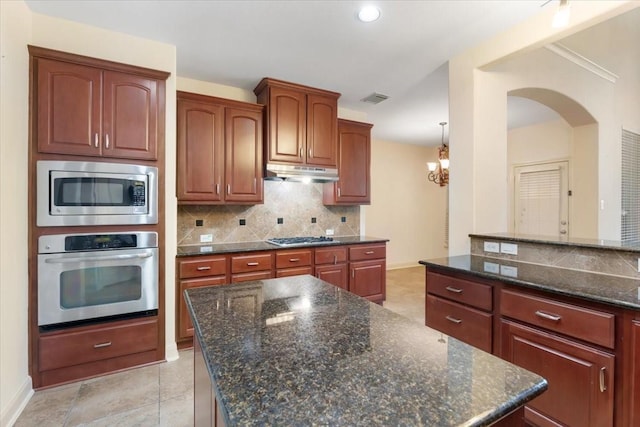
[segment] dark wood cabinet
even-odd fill
[[[335,168],[337,164],[337,101],[340,94],[273,79],[264,78],[254,90],[259,103],[266,106],[265,154],[268,163],[309,165]]]
[[[232,283],[238,283],[247,281],[267,279],[274,277],[274,269],[273,252],[257,252],[253,253],[249,253],[235,254],[230,256],[231,280]]]
[[[155,72],[152,77],[143,73],[111,70],[83,64],[81,57],[76,57],[74,62],[69,62],[70,54],[61,55],[64,59],[54,59],[37,56],[43,54],[52,55],[51,51],[32,47],[37,80],[34,86],[37,111],[36,141],[39,152],[60,154],[150,160],[158,159],[158,135],[164,132],[165,79],[168,74]]]
[[[184,290],[193,288],[225,284],[229,282],[229,277],[227,273],[227,258],[223,255],[217,255],[213,256],[201,256],[184,259],[179,259],[176,264],[177,280],[176,293],[176,342],[180,348],[192,345],[193,333],[193,326],[188,311],[184,295]]]
[[[630,325],[631,331],[630,335],[631,337],[629,344],[630,348],[627,358],[630,364],[630,365],[627,369],[629,373],[628,378],[630,391],[628,395],[628,400],[631,406],[629,412],[629,426],[636,426],[640,425],[640,314],[638,318],[632,321]]]
[[[431,272],[427,272],[426,279],[426,288],[425,319],[426,325],[462,341],[488,352],[492,352],[493,344],[493,288],[489,285],[457,277]]]
[[[296,249],[292,250],[279,250],[275,252],[276,264],[276,277],[283,277],[307,274],[312,274],[313,270],[312,264],[313,258],[313,249]]]
[[[374,245],[358,245],[349,247],[349,268],[350,272],[349,283],[349,291],[355,294],[366,298],[373,302],[381,304],[386,298],[386,244],[376,244]]]
[[[532,328],[502,319],[503,349],[503,358],[515,364],[538,374],[547,379],[549,386],[548,390],[525,407],[525,419],[534,425],[581,426],[613,426],[615,358],[613,354],[540,330]]]
[[[335,205],[344,204],[348,205],[363,204],[370,204],[370,186],[371,130],[373,125],[340,119],[338,123],[338,167],[339,181],[334,183],[325,183],[323,191],[323,205]]]
[[[177,197],[180,204],[219,204],[223,203],[244,204],[263,203],[262,158],[262,106],[183,92],[178,92],[177,117]]]
[[[347,248],[343,246],[340,247],[316,248],[314,256],[315,266],[315,276],[327,282],[346,290],[348,290],[349,281],[348,278],[349,276],[347,264],[348,255]]]

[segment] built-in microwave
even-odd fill
[[[37,162],[37,226],[117,225],[132,224],[158,224],[157,202],[158,192],[158,171],[156,167],[129,164],[97,162],[57,161],[42,160]]]

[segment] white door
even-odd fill
[[[514,167],[514,187],[515,191],[514,198],[514,209],[515,233],[522,234],[557,237],[565,237],[569,236],[568,211],[568,161],[556,162]]]

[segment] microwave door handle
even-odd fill
[[[110,260],[142,259],[148,258],[154,255],[150,252],[146,252],[141,254],[112,255],[106,256],[84,257],[62,258],[45,259],[45,263],[56,264],[78,262],[105,261]]]

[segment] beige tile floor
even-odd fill
[[[42,427],[57,426],[90,426],[94,427],[121,426],[165,426],[176,427],[193,425],[193,351],[180,351],[180,358],[176,361],[134,369],[36,392],[14,426]],[[424,324],[425,291],[424,286],[424,266],[387,271],[387,299],[383,307]]]

